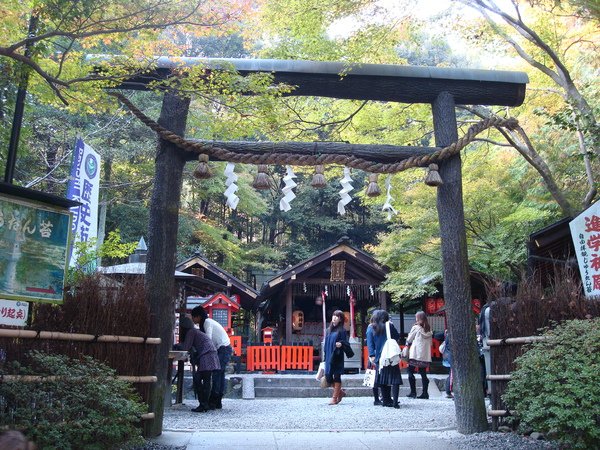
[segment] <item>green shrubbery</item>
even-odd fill
[[[11,372],[52,377],[40,382],[6,381],[0,383],[0,428],[19,429],[40,448],[67,449],[113,449],[136,445],[142,442],[141,431],[137,426],[146,408],[140,401],[130,384],[116,379],[114,370],[87,356],[75,361],[63,355],[51,355],[39,352],[31,352],[29,367],[16,367]]]
[[[550,438],[555,439],[572,448],[595,448],[600,440],[600,349],[600,318],[586,320],[575,320],[567,321],[552,329],[547,329],[544,333],[549,339],[531,345],[525,353],[516,360],[517,369],[513,374],[503,398],[509,409],[516,410],[521,428],[529,428],[546,433]]]

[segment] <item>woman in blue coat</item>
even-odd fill
[[[371,323],[367,329],[367,343],[370,362],[378,369],[373,392],[375,399],[374,405],[382,404],[385,406],[399,408],[398,395],[399,397],[399,387],[402,383],[403,385],[399,365],[391,366],[379,367],[381,354],[385,343],[387,339],[386,324],[390,319],[388,313],[383,310],[376,310],[372,312]],[[400,336],[394,325],[390,322],[390,334],[391,339],[398,340]],[[379,402],[377,388],[381,388],[383,402]]]
[[[342,384],[341,377],[344,371],[344,347],[350,348],[346,331],[344,328],[345,317],[343,311],[337,310],[333,313],[330,326],[328,328],[324,344],[325,375],[327,379],[328,384],[333,385],[333,393],[332,398],[329,404],[334,405],[338,404],[346,394],[341,388]]]

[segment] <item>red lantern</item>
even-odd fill
[[[427,298],[425,301],[425,310],[426,314],[434,314],[436,310],[436,300],[433,298]]]
[[[445,305],[445,302],[443,298],[440,298],[436,299],[435,311],[437,312],[438,311]]]

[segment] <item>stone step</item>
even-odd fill
[[[263,377],[254,377],[254,384],[255,388],[304,388],[319,387],[319,381],[316,380],[314,376],[305,376],[301,377],[297,376],[273,377]],[[342,376],[342,382],[344,386],[350,387],[363,388],[363,376]],[[417,387],[421,387],[421,382],[420,377],[416,377],[416,383]],[[408,387],[408,381],[406,376],[403,376],[403,383]]]
[[[297,377],[290,377],[286,376],[285,378],[280,377],[276,378],[255,378],[254,381],[255,387],[308,387],[306,388],[315,387],[319,387],[319,381],[314,376],[301,378]],[[345,386],[362,387],[363,378],[351,378],[342,376],[342,379]]]
[[[317,397],[322,398],[331,397],[333,391],[329,388],[313,387],[255,387],[254,392],[255,398],[313,398]],[[348,397],[371,397],[373,394],[371,388],[363,387],[350,387],[343,384],[343,388],[346,392]],[[408,386],[400,386],[400,396],[406,396],[409,392]]]

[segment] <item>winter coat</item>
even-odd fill
[[[188,351],[194,348],[197,356],[197,367],[198,371],[205,371],[220,370],[220,365],[216,349],[210,337],[198,329],[192,328],[187,331],[184,342],[182,346],[182,350]]]
[[[409,351],[409,360],[411,359],[419,361],[431,362],[432,331],[425,332],[422,326],[415,324],[411,329],[407,338],[407,342],[410,346]]]
[[[368,353],[369,357],[375,356],[375,363],[378,367],[382,351],[384,345],[387,339],[385,329],[385,325],[382,334],[375,334],[374,330],[371,324],[367,327],[367,341]],[[390,321],[390,334],[392,339],[398,340],[400,336],[397,330],[394,325]]]
[[[342,375],[344,372],[344,356],[343,345],[349,345],[346,331],[343,327],[339,327],[336,331],[328,331],[326,337],[324,344],[325,372],[326,375]],[[343,346],[338,349],[337,350],[336,342],[341,342]]]

